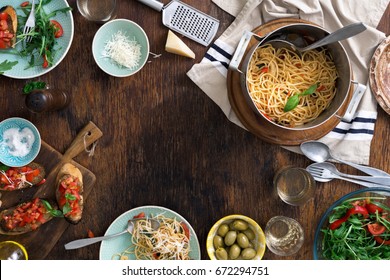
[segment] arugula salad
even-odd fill
[[[322,247],[322,255],[324,259],[335,260],[390,260],[390,207],[384,203],[387,198],[378,194],[374,197],[364,197],[350,198],[335,208],[329,218],[329,225],[321,230],[323,235],[321,247]]]
[[[54,60],[56,53],[59,49],[57,46],[57,39],[63,36],[63,30],[61,24],[52,18],[60,13],[66,13],[72,9],[69,7],[59,9],[46,13],[43,7],[54,0],[41,0],[35,6],[36,27],[26,34],[23,34],[23,30],[27,19],[31,11],[31,3],[27,0],[14,9],[18,10],[17,22],[18,20],[17,39],[16,45],[21,45],[22,47],[6,51],[11,52],[22,57],[28,61],[28,65],[25,69],[33,67],[41,67],[46,68],[50,67],[54,64]],[[0,74],[7,70],[10,70],[13,66],[17,64],[17,61],[0,61]],[[25,44],[24,40],[26,36],[31,36],[32,38],[31,42]]]

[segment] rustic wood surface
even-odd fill
[[[305,244],[298,253],[290,257],[280,257],[267,250],[263,259],[312,259],[312,246],[315,228],[322,214],[331,203],[345,194],[361,187],[346,182],[338,181],[318,184],[315,198],[302,207],[288,206],[272,193],[272,179],[277,170],[287,165],[306,167],[310,162],[306,157],[288,151],[277,145],[269,144],[247,131],[228,121],[222,112],[185,74],[193,65],[201,60],[207,48],[187,39],[182,38],[196,53],[196,61],[164,52],[164,47],[168,29],[161,24],[161,14],[133,0],[119,0],[118,17],[130,19],[140,24],[148,34],[152,52],[163,55],[158,59],[153,59],[136,75],[126,78],[113,78],[102,72],[94,62],[91,47],[93,36],[101,25],[85,21],[77,10],[75,0],[68,1],[74,10],[75,34],[71,49],[61,64],[49,73],[39,78],[58,88],[63,88],[71,94],[71,104],[64,110],[52,113],[32,114],[25,107],[21,89],[27,81],[0,77],[0,119],[17,116],[31,120],[40,131],[43,140],[63,154],[76,135],[89,121],[93,121],[104,133],[98,142],[94,156],[90,158],[85,152],[74,159],[96,175],[96,182],[85,204],[84,219],[77,225],[68,227],[46,258],[51,259],[98,259],[100,246],[96,244],[77,250],[65,251],[64,244],[75,239],[87,237],[87,231],[92,230],[96,236],[103,235],[113,220],[127,210],[144,205],[157,205],[169,208],[184,216],[196,231],[201,247],[203,259],[208,259],[205,246],[208,231],[219,218],[234,213],[240,213],[251,217],[264,228],[267,221],[275,215],[285,215],[298,220],[305,229]],[[372,144],[370,165],[390,172],[390,152],[389,148],[390,122],[389,116],[378,106],[378,119]],[[233,18],[209,1],[184,0],[189,4],[219,19],[221,23],[217,37],[229,26]],[[389,6],[378,27],[389,36],[390,30],[390,11]],[[338,165],[341,171],[355,173],[352,168]]]

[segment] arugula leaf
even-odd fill
[[[69,200],[76,200],[76,196],[73,195],[69,193],[66,193],[65,196],[66,199]]]
[[[54,217],[63,217],[63,213],[59,210],[53,208],[49,202],[43,199],[41,199],[42,202],[45,208],[48,212],[48,213]]]
[[[0,171],[7,171],[10,167],[3,164],[0,164]]]
[[[299,100],[300,96],[304,96],[313,94],[316,90],[319,84],[320,83],[315,83],[317,84],[314,84],[307,89],[301,93],[296,94],[291,96],[288,98],[284,108],[284,112],[287,112],[292,110],[299,104]]]
[[[16,65],[17,63],[18,65],[18,61],[11,61],[13,62],[6,60],[0,63],[0,76],[2,73],[3,75],[5,71],[13,69],[11,68]]]

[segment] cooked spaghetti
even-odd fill
[[[254,103],[260,112],[268,119],[280,125],[288,127],[293,127],[304,124],[317,118],[330,104],[336,93],[336,80],[338,76],[333,60],[329,53],[325,49],[319,50],[312,50],[304,52],[301,56],[294,52],[286,48],[275,49],[269,43],[256,49],[250,61],[247,76],[247,84],[249,92]],[[285,110],[286,103],[293,95],[298,95],[299,99],[297,106],[290,110]],[[302,94],[313,85],[318,85],[315,92],[306,95]]]
[[[152,228],[151,223],[149,219],[141,220],[136,222],[132,236],[132,244],[122,252],[114,255],[112,259],[117,258],[123,260],[129,259],[129,255],[134,254],[137,260],[189,260],[190,245],[189,240],[189,233],[186,226],[181,222],[180,222],[175,219],[165,217],[161,214],[160,214],[152,218],[158,219],[160,223],[160,227],[156,230]]]

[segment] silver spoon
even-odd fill
[[[355,168],[367,174],[374,176],[379,176],[386,177],[390,178],[390,174],[387,173],[379,169],[374,168],[353,163],[342,160],[336,158],[331,154],[330,149],[327,145],[321,142],[317,141],[307,141],[309,142],[304,142],[299,146],[304,155],[310,159],[315,162],[324,162],[330,159],[332,159],[341,163],[346,164]]]
[[[65,245],[65,249],[69,250],[81,248],[101,241],[117,237],[126,233],[130,233],[131,234],[134,228],[134,222],[138,221],[139,220],[146,220],[143,218],[139,219],[133,219],[129,220],[127,226],[126,230],[123,231],[115,234],[105,236],[90,238],[80,239],[72,241],[66,244]],[[147,219],[151,222],[151,226],[153,230],[157,230],[160,226],[160,222],[158,220],[154,219]]]
[[[353,175],[352,175],[340,172],[336,167],[334,164],[327,162],[324,162],[320,163],[314,163],[307,167],[308,171],[311,172],[320,174],[322,178],[326,178],[327,177],[331,178],[334,175],[340,176],[346,178],[365,181],[368,182],[379,184],[387,186],[390,186],[390,178],[388,177],[361,176]]]
[[[387,188],[389,187],[379,184],[371,183],[369,182],[351,179],[334,174],[325,176],[322,174],[315,171],[311,168],[311,165],[309,165],[306,169],[313,177],[316,181],[321,182],[328,182],[334,179],[338,179],[350,182],[361,185],[363,186],[372,188],[373,187]]]
[[[276,39],[266,42],[270,44],[275,48],[282,48],[282,47],[290,49],[295,52],[302,53],[306,51],[330,44],[335,42],[349,38],[362,32],[366,30],[367,28],[363,23],[359,22],[360,23],[354,23],[341,28],[336,31],[309,45],[305,47],[297,47],[294,43],[284,40],[280,39]]]

